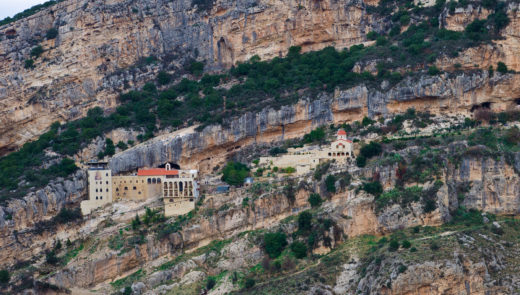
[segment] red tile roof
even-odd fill
[[[346,137],[347,134],[345,130],[341,129],[339,129],[337,133],[337,135],[345,135]]]
[[[167,170],[163,168],[155,168],[151,169],[139,169],[137,175],[140,176],[157,176],[174,175],[178,175],[178,170]]]

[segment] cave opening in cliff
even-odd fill
[[[517,98],[513,101],[515,101],[516,105],[520,105],[520,98]]]
[[[491,108],[491,102],[484,102],[480,104],[476,104],[471,107],[471,112],[473,112],[477,110],[485,109],[490,110]]]

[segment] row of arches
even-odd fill
[[[166,181],[163,185],[163,196],[166,197],[192,197],[193,195],[193,182],[191,181]]]

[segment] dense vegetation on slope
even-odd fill
[[[196,79],[185,79],[162,91],[158,91],[155,82],[147,83],[142,89],[121,94],[120,105],[114,113],[106,115],[98,108],[90,110],[86,118],[62,125],[55,123],[48,132],[42,135],[37,141],[25,144],[20,150],[0,159],[0,183],[2,199],[24,195],[30,189],[41,187],[53,178],[69,174],[75,169],[69,162],[61,162],[65,169],[58,166],[48,171],[44,166],[52,157],[44,152],[51,150],[59,154],[58,158],[72,156],[94,139],[117,127],[130,127],[142,130],[141,141],[152,138],[157,128],[186,126],[198,123],[202,126],[215,123],[229,123],[228,118],[250,111],[257,111],[267,106],[276,108],[296,102],[301,97],[297,91],[305,90],[311,99],[319,92],[333,90],[337,87],[348,87],[362,83],[378,88],[383,80],[396,83],[406,75],[416,75],[404,69],[408,66],[428,69],[428,73],[434,75],[440,71],[430,64],[440,55],[456,56],[462,49],[498,38],[500,29],[508,23],[503,4],[487,0],[483,5],[496,10],[487,20],[477,20],[468,26],[464,33],[439,29],[437,15],[444,9],[451,9],[453,4],[439,1],[436,6],[428,8],[414,7],[412,1],[382,1],[378,7],[369,7],[368,11],[377,14],[391,14],[392,29],[388,32],[371,32],[368,37],[376,40],[376,45],[367,47],[358,45],[338,51],[331,47],[315,52],[300,54],[300,47],[291,47],[285,58],[275,58],[270,61],[262,61],[256,56],[220,75],[201,75],[203,64],[194,62],[187,69]],[[358,73],[353,71],[355,64],[361,65],[372,60],[378,61],[377,74],[373,75],[368,72]],[[171,79],[168,74],[160,72],[156,83],[161,86],[169,83]],[[401,26],[409,25],[406,31],[401,33]],[[395,4],[400,8],[396,11],[391,9]],[[501,71],[507,71],[507,67],[500,65]],[[35,49],[34,55],[38,56],[39,50]]]

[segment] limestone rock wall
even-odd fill
[[[370,31],[386,32],[391,28],[386,20],[367,14],[366,5],[375,5],[374,1],[364,2],[360,0],[318,1],[243,0],[237,1],[217,0],[208,11],[192,6],[192,0],[169,1],[165,0],[110,0],[103,1],[67,0],[16,22],[0,27],[0,145],[0,156],[41,134],[56,120],[65,121],[81,117],[90,107],[99,106],[109,110],[117,105],[116,95],[121,91],[142,85],[145,81],[152,80],[161,68],[171,71],[178,71],[188,59],[195,58],[206,61],[207,69],[218,70],[248,59],[254,55],[267,59],[286,54],[290,46],[297,45],[304,51],[316,50],[329,46],[340,48],[366,42],[366,33]],[[492,44],[465,50],[457,59],[438,59],[438,68],[449,68],[458,62],[466,69],[474,69],[474,63],[484,68],[503,60],[512,69],[520,69],[517,56],[519,11],[517,3],[511,3],[507,9],[511,22],[503,31],[505,38]],[[459,29],[473,19],[485,17],[487,12],[479,6],[469,6],[452,14],[445,12],[440,23],[448,28]],[[30,58],[30,49],[41,44],[45,51],[35,62],[35,69],[24,69],[24,61]],[[161,64],[144,65],[138,62],[151,55],[158,57]],[[51,28],[57,28],[59,33],[56,39],[47,40],[44,35]],[[383,107],[385,102],[376,100],[369,103]]]
[[[154,78],[159,66],[133,67],[140,59],[153,55],[161,58],[168,69],[173,70],[179,67],[189,58],[205,60],[209,68],[217,69],[227,67],[256,55],[264,59],[286,54],[288,47],[301,44],[304,51],[315,50],[328,46],[344,47],[364,41],[365,33],[369,31],[369,20],[361,0],[319,1],[242,0],[238,1],[218,0],[210,11],[204,11],[192,6],[191,0],[168,1],[164,0],[121,0],[107,1],[67,0],[31,16],[0,28],[0,148],[0,154],[4,154],[40,134],[55,120],[65,121],[80,117],[91,107],[100,106],[106,109],[116,106],[116,94],[121,90],[138,85]],[[35,69],[24,69],[24,61],[30,58],[30,50],[40,43],[46,52],[35,60]],[[44,37],[47,31],[54,26],[59,32],[57,39],[48,40]]]
[[[380,114],[385,115],[397,112],[403,112],[412,106],[419,111],[429,111],[433,113],[465,114],[473,106],[478,106],[485,102],[490,103],[491,108],[498,111],[517,108],[516,98],[520,97],[520,75],[512,74],[501,75],[497,73],[491,78],[487,72],[475,72],[471,74],[432,76],[422,76],[415,78],[408,78],[391,88],[384,90],[371,89],[364,85],[358,86],[326,95],[322,95],[314,100],[306,98],[291,106],[285,106],[278,110],[267,108],[257,113],[248,113],[236,118],[232,118],[223,125],[208,126],[198,133],[193,129],[163,135],[114,156],[110,161],[110,167],[116,173],[134,170],[145,166],[152,167],[169,162],[175,162],[186,168],[197,168],[205,172],[222,163],[235,151],[244,146],[254,143],[269,142],[301,136],[317,126],[361,119],[366,115],[372,116]]]

